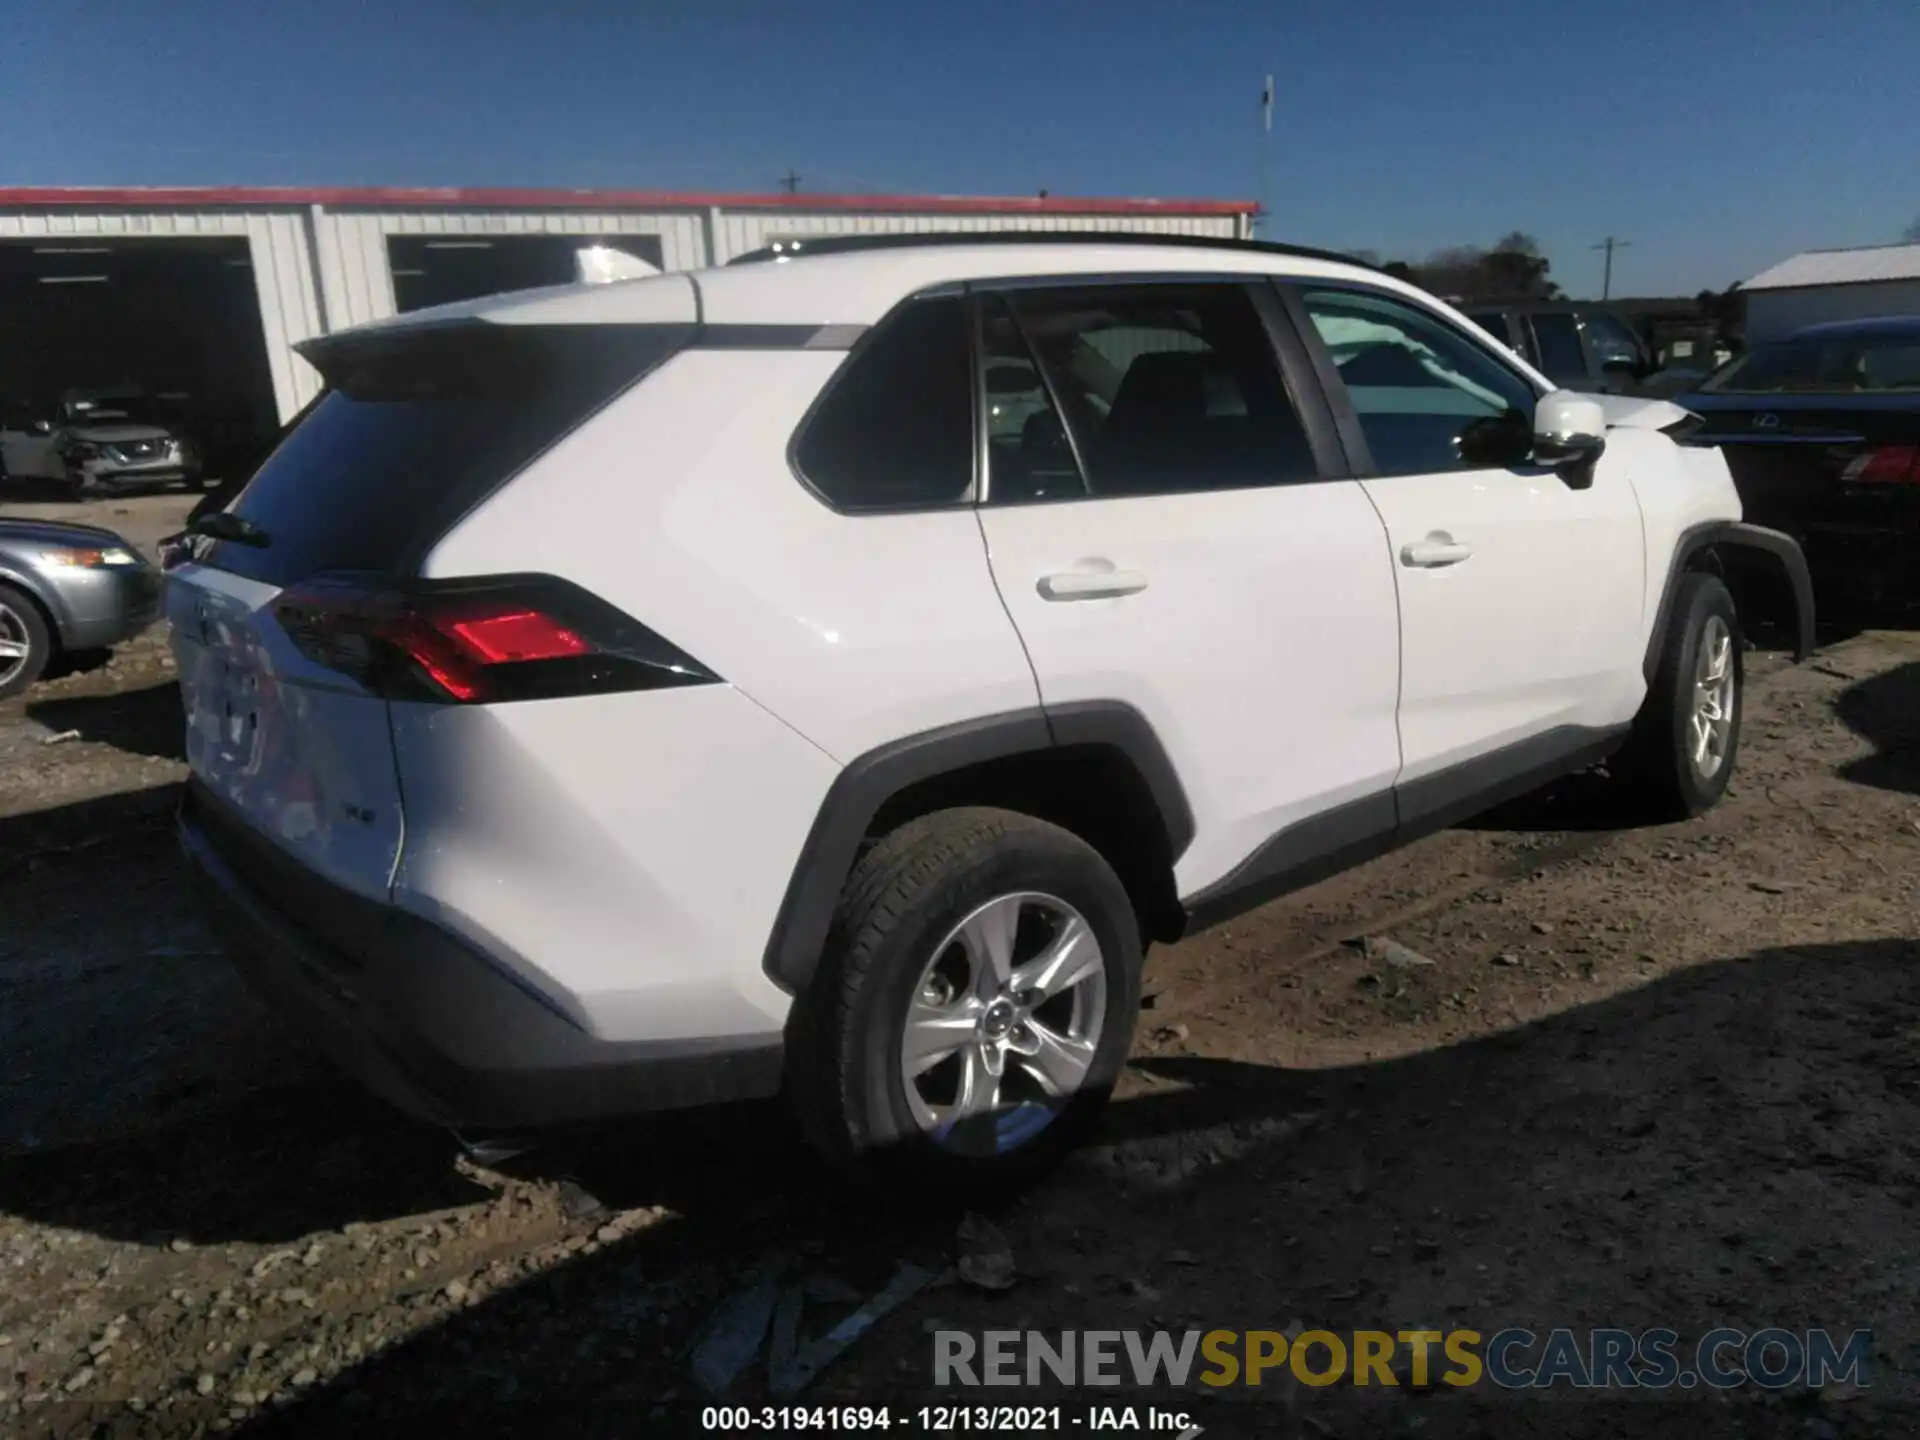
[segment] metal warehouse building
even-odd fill
[[[1751,340],[1772,339],[1809,325],[1831,321],[1920,314],[1920,244],[1803,252],[1753,277],[1738,288],[1745,297],[1747,337]]]
[[[44,405],[65,389],[134,385],[187,400],[216,430],[268,434],[312,398],[320,382],[292,347],[309,337],[444,301],[573,279],[575,251],[585,243],[605,243],[670,271],[714,265],[779,240],[853,233],[1086,229],[1245,237],[1256,208],[1251,202],[882,196],[753,195],[478,189],[56,189],[0,189],[0,400],[16,408]]]

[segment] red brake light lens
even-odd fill
[[[274,605],[277,620],[298,649],[309,659],[387,698],[464,703],[484,703],[713,683],[718,677],[643,625],[580,588],[549,577],[523,577],[392,590],[368,588],[351,576],[320,576],[285,593]]]
[[[1847,466],[1842,477],[1844,483],[1863,484],[1920,484],[1920,445],[1894,445],[1879,447],[1858,457]]]
[[[554,618],[531,609],[518,608],[502,614],[482,615],[446,621],[446,630],[484,664],[511,663],[568,657],[590,653],[591,645]]]

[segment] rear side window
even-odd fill
[[[964,301],[954,297],[909,302],[882,321],[837,372],[795,441],[792,461],[804,480],[833,507],[850,511],[900,511],[965,504],[972,495],[974,448],[970,354]]]
[[[1158,495],[1292,483],[1318,479],[1317,465],[1261,317],[1243,285],[1169,285],[1011,292],[1012,311],[1063,413],[1056,421],[1050,410],[1023,420],[1020,450],[1027,483],[992,487],[994,500],[1054,498],[1075,489],[1059,471],[1074,457],[1084,472],[1084,492],[1095,497]],[[1006,364],[1012,352],[989,356],[996,368]]]
[[[1511,337],[1505,312],[1491,312],[1479,311],[1466,313],[1468,318],[1503,344],[1511,345]]]
[[[1561,383],[1580,383],[1587,379],[1587,364],[1574,315],[1566,312],[1548,312],[1532,315],[1530,322],[1535,339],[1539,366],[1551,379]]]
[[[1758,345],[1703,385],[1703,390],[1734,393],[1791,392],[1833,393],[1912,390],[1920,388],[1920,340],[1895,337],[1807,337]]]
[[[206,564],[281,586],[322,571],[347,570],[398,574],[463,513],[687,341],[691,327],[633,326],[509,326],[477,323],[344,339],[314,352],[330,389],[282,441],[229,508],[267,533],[266,547],[219,543],[205,553]]]

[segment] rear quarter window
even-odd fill
[[[880,322],[837,371],[799,432],[792,450],[793,465],[807,485],[836,509],[859,512],[915,510],[965,504],[972,496],[974,451],[971,363],[965,303],[955,296],[908,302]]]
[[[263,529],[271,542],[263,548],[221,542],[207,550],[204,563],[281,586],[322,571],[349,570],[401,575],[456,519],[692,338],[689,328],[653,326],[507,326],[476,322],[386,335],[348,336],[315,349],[329,391],[295,425],[228,508]]]

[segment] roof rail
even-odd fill
[[[1213,236],[1081,230],[898,233],[877,235],[840,235],[782,241],[736,256],[727,264],[759,263],[783,258],[937,246],[1061,244],[1120,244],[1153,247],[1217,249],[1329,261],[1377,271],[1381,267],[1334,251],[1272,242]]]

